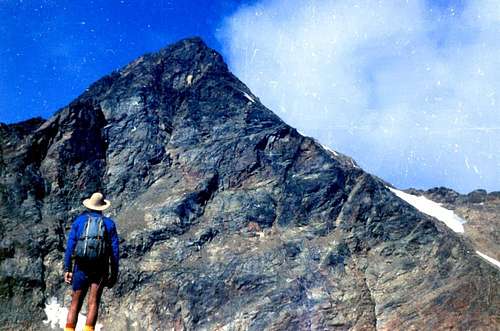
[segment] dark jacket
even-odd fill
[[[111,266],[111,277],[117,277],[119,266],[119,240],[116,227],[114,221],[110,218],[104,216],[99,213],[91,211],[87,211],[78,216],[73,223],[68,238],[64,261],[64,271],[68,272],[72,272],[72,256],[79,237],[82,233],[89,215],[99,216],[103,217],[105,227],[108,234],[108,238],[110,241],[111,253],[109,258]]]

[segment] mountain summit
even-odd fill
[[[469,242],[436,219],[422,213],[395,195],[382,181],[362,170],[350,157],[327,149],[311,137],[303,136],[260,103],[259,99],[229,71],[221,56],[198,38],[189,38],[142,57],[92,84],[82,95],[47,120],[37,119],[10,125],[0,125],[0,287],[0,322],[8,328],[43,327],[44,305],[52,296],[65,306],[69,301],[62,277],[62,258],[67,230],[73,219],[82,211],[81,200],[99,189],[113,202],[110,215],[116,219],[121,240],[121,271],[119,284],[104,295],[100,320],[106,330],[300,330],[494,329],[499,317],[499,270],[475,256]]]

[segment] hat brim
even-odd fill
[[[91,203],[90,199],[86,199],[83,201],[83,205],[88,208],[93,210],[102,211],[110,207],[111,206],[111,202],[108,200],[104,199],[105,204],[100,206],[95,205]]]

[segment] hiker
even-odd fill
[[[96,192],[89,198],[84,200],[83,205],[88,209],[76,218],[71,227],[67,243],[64,261],[64,279],[67,284],[72,284],[72,299],[70,308],[68,312],[65,331],[74,331],[77,323],[77,318],[87,292],[89,292],[87,317],[84,331],[93,331],[96,324],[100,300],[104,287],[113,287],[117,280],[119,263],[119,240],[114,220],[103,216],[102,212],[111,205],[110,201],[106,200],[101,193]],[[72,269],[72,262],[73,254],[75,262]]]

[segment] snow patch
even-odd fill
[[[388,187],[393,193],[403,200],[412,205],[420,211],[437,219],[444,223],[455,232],[460,233],[464,233],[464,229],[463,224],[467,222],[454,213],[454,212],[443,207],[440,204],[428,199],[423,196],[417,196],[403,192],[394,188]]]
[[[420,211],[436,218],[444,223],[455,232],[464,233],[464,229],[463,224],[467,222],[454,213],[454,212],[443,207],[440,204],[428,199],[423,196],[417,196],[403,192],[394,188],[388,187],[392,192],[402,199],[415,207]],[[497,260],[479,251],[475,251],[478,256],[500,269],[500,261]]]
[[[192,84],[193,76],[194,75],[190,74],[186,77],[186,82],[188,86],[191,86]]]
[[[494,265],[498,268],[500,269],[500,261],[497,260],[482,253],[478,251],[475,252],[482,258],[490,263]]]
[[[325,145],[321,144],[322,147],[327,150],[331,152],[336,156],[338,156],[338,153],[332,149]]]
[[[47,315],[47,319],[42,322],[46,325],[50,325],[51,329],[64,329],[66,322],[68,312],[68,308],[62,306],[57,302],[57,298],[51,297],[47,303],[44,310],[46,315]],[[85,324],[86,316],[82,314],[78,314],[78,322],[75,331],[82,331]],[[95,327],[95,331],[102,331],[103,324],[97,323]]]
[[[248,94],[249,93],[244,92],[243,91],[244,96],[250,101],[253,103],[256,101]]]

